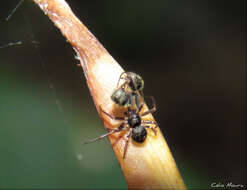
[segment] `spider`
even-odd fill
[[[133,98],[135,99],[136,107],[137,105],[138,109],[140,108],[138,99],[138,95],[141,94],[141,97],[143,97],[143,93],[142,91],[144,87],[144,82],[142,78],[138,74],[131,72],[122,72],[120,76],[117,84],[117,88],[113,93],[111,97],[111,98],[114,102],[120,106],[127,107],[129,107],[133,105]],[[124,79],[125,81],[119,88],[119,83],[121,79]],[[126,76],[123,75],[126,74]]]
[[[142,117],[147,115],[156,111],[156,106],[155,101],[153,97],[151,97],[153,102],[153,108],[149,110],[142,113],[139,113],[143,110],[144,103],[141,103],[139,109],[128,107],[127,112],[124,112],[124,117],[117,117],[113,116],[106,112],[100,107],[100,110],[111,119],[116,120],[122,121],[122,123],[115,129],[113,129],[107,128],[107,133],[100,136],[94,139],[88,141],[82,144],[86,144],[97,141],[105,137],[114,133],[120,132],[124,130],[126,130],[127,131],[125,135],[126,141],[124,148],[123,158],[124,160],[126,155],[128,144],[131,136],[131,139],[138,143],[143,143],[145,140],[147,136],[147,132],[146,128],[147,128],[151,129],[154,133],[156,136],[156,129],[158,126],[157,122],[148,120],[143,120]],[[151,128],[150,124],[156,126]]]

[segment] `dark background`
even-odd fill
[[[116,1],[70,0],[68,2],[74,12],[121,65],[125,70],[137,72],[145,79],[145,95],[154,95],[159,110],[154,115],[161,128],[187,186],[191,189],[212,189],[210,185],[214,183],[223,184],[232,183],[246,186],[246,71],[246,39],[245,0],[234,1],[212,0],[200,1],[196,0],[178,1],[171,0],[143,1]],[[74,57],[76,54],[57,29],[32,1],[25,1],[8,22],[4,20],[19,1],[17,0],[1,2],[0,13],[0,47],[12,42],[22,41],[21,45],[0,48],[0,188],[92,188],[115,189],[128,188],[107,139],[83,147],[80,143],[104,133],[103,125],[99,119],[84,78],[81,68],[76,66],[77,61]]]

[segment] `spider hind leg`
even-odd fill
[[[124,130],[125,126],[124,128],[124,123],[122,124],[117,128],[115,129],[111,129],[107,128],[107,131],[110,131],[100,136],[90,140],[82,143],[82,145],[88,144],[94,142],[95,142],[102,139],[102,138],[107,137],[107,136],[117,132],[119,132],[123,130]]]

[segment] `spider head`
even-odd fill
[[[138,113],[136,113],[136,110],[129,110],[128,115],[129,113],[128,121],[128,125],[132,128],[136,127],[140,125],[141,125],[141,119]]]

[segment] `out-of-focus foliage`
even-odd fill
[[[117,163],[109,146],[105,141],[82,148],[81,143],[84,137],[90,138],[98,134],[99,130],[95,130],[98,128],[103,132],[100,122],[88,114],[86,107],[72,109],[68,108],[64,113],[60,113],[48,89],[41,85],[26,81],[5,70],[1,75],[1,102],[0,113],[1,117],[0,128],[0,137],[1,141],[0,146],[1,153],[0,162],[0,188],[36,188],[40,189],[47,188],[81,188],[83,187],[97,189],[101,187],[107,188],[114,188],[125,187],[125,183],[120,170],[116,167]],[[111,177],[101,177],[107,175]],[[103,153],[108,152],[108,154]]]

